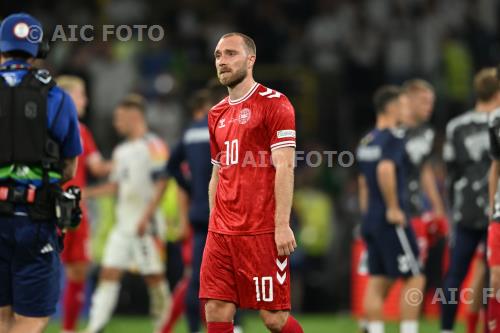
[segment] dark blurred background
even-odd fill
[[[93,131],[104,155],[108,156],[118,140],[112,128],[111,119],[114,106],[123,96],[132,91],[144,94],[149,101],[148,116],[153,129],[165,138],[170,145],[175,144],[190,115],[186,108],[189,95],[215,76],[213,50],[220,36],[229,31],[243,32],[254,38],[257,45],[256,80],[288,95],[296,109],[300,151],[322,150],[353,151],[360,137],[374,122],[370,98],[377,86],[386,83],[400,84],[407,79],[419,77],[430,81],[436,87],[437,101],[432,122],[438,133],[438,143],[442,138],[446,121],[472,106],[471,82],[473,74],[482,67],[496,65],[500,59],[500,5],[498,0],[258,0],[153,1],[137,0],[5,1],[1,5],[0,17],[23,10],[39,18],[44,25],[45,35],[54,38],[50,55],[44,64],[54,74],[71,73],[80,75],[86,79],[90,102],[86,122]],[[358,219],[356,195],[355,168],[343,168],[336,163],[333,167],[308,168],[298,167],[294,216],[302,251],[294,256],[297,283],[294,292],[295,307],[307,311],[349,309],[350,246]],[[126,42],[111,38],[107,41],[102,40],[103,25],[160,25],[166,34],[161,41],[134,38]],[[71,25],[82,27],[88,24],[94,27],[94,41],[70,40]],[[434,160],[439,164],[439,146]],[[66,40],[55,34],[65,32]]]

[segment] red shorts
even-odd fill
[[[88,262],[90,261],[90,253],[89,225],[88,220],[85,213],[82,216],[82,220],[79,226],[74,230],[67,230],[64,240],[64,248],[61,254],[61,259],[63,263]]]
[[[268,234],[237,236],[209,232],[204,251],[200,275],[200,299],[214,299],[232,302],[241,308],[273,310],[291,310],[289,257],[278,257],[273,233]]]
[[[488,229],[487,252],[488,263],[490,267],[495,266],[500,266],[500,222],[490,222]]]

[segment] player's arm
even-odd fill
[[[376,172],[377,176],[377,181],[385,203],[387,208],[386,217],[389,223],[400,225],[405,225],[405,217],[403,212],[400,207],[397,192],[397,187],[396,166],[393,160],[382,160],[378,163]]]
[[[358,178],[358,198],[360,210],[362,214],[366,213],[368,209],[368,189],[366,181],[366,179],[363,175],[359,175]]]
[[[500,161],[496,159],[492,161],[489,173],[489,202],[490,212],[493,213],[493,210],[495,202],[495,194],[497,193],[499,176],[500,168]]]
[[[211,179],[210,179],[208,192],[209,196],[209,206],[211,212],[214,206],[216,190],[217,190],[217,186],[219,179],[219,172],[220,166],[215,164],[213,166]]]
[[[70,180],[75,176],[77,167],[77,157],[73,157],[75,158],[67,158],[63,160],[63,166],[62,170],[61,183],[63,184]]]
[[[189,232],[189,196],[188,192],[179,186],[177,189],[177,194],[179,206],[180,229],[179,234],[181,239],[187,239]]]
[[[431,163],[428,161],[424,163],[422,168],[420,180],[422,185],[423,190],[426,195],[431,203],[434,212],[436,216],[441,217],[445,216],[445,210],[443,201],[439,193],[435,176]]]
[[[88,159],[87,164],[88,169],[93,176],[98,177],[106,177],[111,172],[112,168],[112,163],[113,162],[104,160],[100,155],[97,154]]]
[[[500,169],[500,146],[494,125],[495,123],[496,117],[493,117],[490,121],[489,128],[490,150],[490,155],[492,159],[489,175],[489,199],[490,215],[494,214],[495,197],[498,188],[498,184]]]
[[[293,198],[294,176],[295,149],[291,147],[285,147],[272,150],[272,160],[276,171],[275,176],[275,182],[274,187],[276,204],[275,215],[275,240],[279,256],[290,255],[297,246],[292,229],[290,227],[290,217]]]
[[[109,182],[102,184],[98,185],[84,188],[82,191],[82,194],[84,198],[93,198],[97,197],[115,195],[117,192],[118,188],[118,184],[119,183],[111,181],[113,182]]]
[[[170,158],[167,165],[167,171],[168,175],[174,177],[178,185],[186,191],[190,192],[190,186],[189,182],[185,177],[183,173],[181,168],[182,164],[185,160],[185,148],[182,140],[173,150]]]
[[[166,179],[162,178],[155,181],[155,187],[154,194],[152,198],[149,202],[143,214],[140,223],[139,221],[138,232],[139,236],[142,236],[145,232],[157,209],[162,199],[164,193],[166,189],[167,185]]]

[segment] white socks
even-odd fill
[[[98,286],[92,297],[92,302],[87,330],[90,333],[97,333],[105,326],[110,319],[118,300],[120,287],[120,282],[116,281],[101,281]]]
[[[150,312],[154,319],[154,325],[155,331],[160,330],[166,319],[170,314],[171,300],[170,294],[167,283],[164,279],[163,281],[154,285],[148,287],[149,296],[150,302]]]
[[[418,321],[414,320],[402,320],[400,324],[400,333],[418,333]]]
[[[384,322],[382,321],[369,321],[368,324],[368,333],[384,333]]]

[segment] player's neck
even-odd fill
[[[136,139],[144,137],[147,131],[147,127],[143,124],[137,124],[137,125],[131,132],[128,138],[130,140],[136,140]]]
[[[255,84],[256,83],[252,76],[249,76],[246,78],[241,82],[235,86],[231,88],[230,86],[228,89],[229,95],[229,99],[233,101],[237,100],[246,95],[252,88]]]
[[[478,112],[483,112],[488,113],[492,111],[497,108],[498,108],[498,104],[496,100],[492,100],[494,101],[486,102],[480,102],[476,103],[475,107],[475,111]]]
[[[380,130],[391,128],[396,128],[398,124],[396,119],[394,119],[391,117],[386,116],[382,115],[380,115],[377,117],[376,124],[376,128]]]

